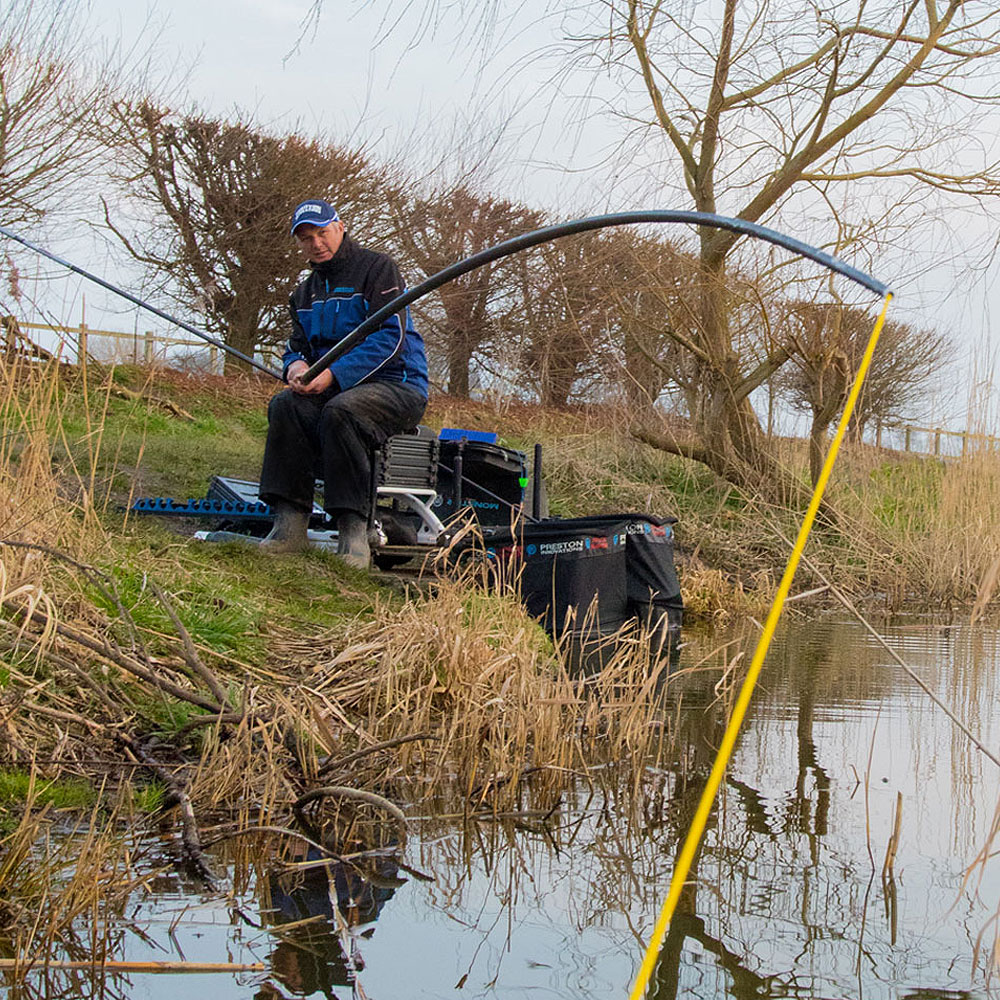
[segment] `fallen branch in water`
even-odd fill
[[[379,751],[392,748],[410,742],[424,740],[438,740],[438,736],[428,733],[418,733],[404,736],[378,743],[361,749],[344,757],[335,760],[329,759],[320,766],[317,773],[320,777],[332,771],[345,766],[363,757]]]
[[[186,854],[196,872],[209,889],[214,890],[216,886],[216,878],[204,857],[196,820],[190,798],[184,785],[175,778],[168,769],[152,758],[134,741],[121,735],[119,739],[133,757],[154,773],[159,780],[163,782],[178,808],[181,818],[181,840]]]
[[[204,847],[210,847],[224,841],[247,835],[268,833],[291,837],[299,840],[320,851],[327,856],[323,863],[342,861],[342,857],[300,832],[284,827],[272,825],[257,825],[243,828],[219,835],[206,843]]]
[[[37,961],[18,959],[0,959],[0,970],[12,970],[22,972],[36,972],[50,970],[85,970],[142,973],[228,973],[244,971],[251,972],[267,971],[268,967],[265,963],[217,963],[174,961],[163,961],[67,960],[55,960]]]
[[[407,835],[406,817],[404,812],[395,804],[376,793],[344,786],[326,786],[309,791],[293,803],[293,811],[298,821],[307,829],[311,829],[311,825],[303,810],[306,805],[324,798],[338,798],[364,802],[383,810],[397,820],[404,843]]]

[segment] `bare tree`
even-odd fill
[[[80,186],[104,148],[108,136],[94,121],[120,71],[112,57],[97,61],[84,29],[84,10],[80,3],[55,0],[9,0],[0,6],[0,220],[7,225],[34,222],[72,190],[77,201]]]
[[[287,231],[294,204],[308,197],[326,197],[336,204],[348,227],[363,226],[367,238],[385,238],[391,228],[383,210],[389,178],[372,170],[363,151],[344,149],[296,134],[271,136],[243,116],[228,122],[193,113],[177,114],[145,101],[114,106],[122,143],[116,175],[134,215],[126,220],[105,204],[105,222],[135,259],[148,266],[164,294],[202,316],[205,325],[242,353],[252,354],[259,345],[283,341],[287,335],[287,297],[303,264]],[[227,371],[241,363],[227,355]]]
[[[543,405],[562,407],[595,386],[600,389],[606,371],[614,366],[610,356],[613,329],[619,315],[614,292],[626,262],[615,240],[603,233],[589,233],[538,246],[528,254],[519,255],[521,313],[517,329],[510,333],[521,341],[520,362],[523,382],[533,387]]]
[[[658,235],[644,235],[631,230],[620,229],[607,232],[606,239],[613,243],[618,261],[616,278],[607,288],[615,311],[610,330],[612,354],[618,359],[619,372],[615,381],[634,412],[647,411],[660,401],[666,390],[675,398],[690,377],[687,354],[678,345],[671,331],[689,331],[697,318],[692,311],[691,292],[696,287],[697,261],[673,242]]]
[[[783,333],[791,346],[792,363],[776,376],[776,383],[793,407],[811,413],[809,444],[811,481],[817,481],[825,452],[829,428],[841,412],[876,318],[868,311],[836,304],[795,301],[784,306]],[[902,417],[929,389],[933,379],[950,356],[950,346],[944,335],[896,321],[887,321],[851,422],[851,435],[859,441],[866,425],[871,419],[889,420]]]
[[[995,72],[1000,46],[1000,15],[988,5],[956,0],[803,3],[787,0],[748,4],[739,0],[723,0],[717,23],[708,26],[697,4],[666,5],[645,0],[615,0],[610,4],[611,42],[600,42],[614,69],[624,77],[638,76],[656,124],[696,210],[715,213],[725,201],[728,213],[753,222],[771,217],[799,189],[814,189],[826,197],[835,183],[893,179],[978,197],[997,194],[996,164],[988,162],[957,172],[953,166],[958,129],[939,126],[939,102],[948,100],[955,117],[984,105],[977,76]],[[663,447],[696,457],[730,478],[759,485],[776,474],[749,397],[787,358],[786,345],[776,341],[762,360],[750,364],[736,347],[724,298],[724,276],[739,237],[725,230],[701,229],[698,252],[703,275],[697,334],[687,345],[701,376],[689,393],[690,439],[660,439]]]
[[[829,247],[838,253],[864,253],[853,241],[872,237],[865,215],[885,216],[892,205],[913,204],[923,191],[921,210],[929,208],[931,196],[981,201],[998,195],[998,168],[980,134],[984,113],[994,105],[1000,53],[1000,9],[984,0],[722,0],[710,5],[694,0],[582,0],[574,5],[542,5],[557,17],[562,43],[571,53],[570,73],[587,64],[615,90],[611,110],[636,142],[622,150],[621,162],[647,166],[660,186],[680,193],[692,208],[780,226],[782,218],[822,217],[837,232]],[[766,489],[774,485],[801,493],[776,464],[750,398],[789,357],[785,344],[757,339],[753,354],[743,353],[732,315],[727,273],[735,264],[742,239],[732,232],[704,227],[697,232],[697,255],[701,273],[695,301],[698,323],[691,331],[672,331],[676,343],[689,355],[691,375],[684,389],[689,420],[686,433],[646,433],[646,439],[667,450],[699,460],[735,482]],[[467,5],[437,6],[437,18],[456,14],[475,27],[481,15]],[[488,32],[503,29],[500,16],[489,18]],[[851,185],[849,200],[836,192],[841,185]]]
[[[933,330],[890,321],[886,325],[870,370],[851,421],[850,430],[853,439],[860,440],[867,425],[873,420],[885,422],[913,417],[913,407],[920,404],[931,391],[935,381],[954,354],[953,346],[947,337]]]
[[[862,351],[873,324],[861,310],[842,308],[833,304],[798,301],[787,304],[784,321],[788,338],[794,348],[792,364],[775,377],[777,385],[785,394],[794,408],[809,411],[811,418],[809,437],[809,462],[811,481],[816,484],[821,470],[829,426],[840,412],[846,399],[852,375],[852,347],[860,342]]]
[[[511,202],[486,195],[478,195],[463,183],[438,190],[425,197],[412,197],[400,191],[392,201],[397,225],[393,242],[398,245],[401,259],[429,276],[466,257],[542,225],[542,214]],[[419,313],[426,340],[443,355],[448,392],[468,398],[473,359],[509,321],[503,317],[512,309],[511,287],[515,272],[507,258],[482,267],[443,286],[431,299],[422,301]]]

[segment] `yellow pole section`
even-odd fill
[[[692,864],[754,689],[810,531],[813,524],[841,444],[865,378],[893,295],[888,293],[869,340],[835,434],[758,642],[692,823],[685,839],[677,865],[672,876],[668,894],[656,923],[633,987],[628,1000],[643,1000],[664,938]]]

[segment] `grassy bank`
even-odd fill
[[[551,514],[565,516],[633,510],[675,515],[686,604],[694,614],[758,609],[783,566],[789,549],[782,537],[795,537],[802,511],[773,508],[722,481],[696,463],[659,452],[629,437],[625,415],[602,407],[555,411],[505,401],[494,405],[435,396],[424,420],[435,428],[454,426],[497,431],[503,444],[531,453],[535,442],[541,443]],[[134,539],[157,535],[149,520],[120,529],[114,512],[134,496],[202,497],[213,473],[253,479],[258,476],[266,427],[266,404],[275,387],[269,379],[238,379],[119,368],[104,382],[92,376],[85,406],[79,384],[35,399],[33,405],[50,407],[46,423],[57,479],[69,490],[82,483],[88,503],[115,534]],[[861,446],[844,446],[827,494],[839,520],[835,528],[818,525],[809,550],[813,559],[839,584],[858,596],[880,595],[890,608],[913,602],[954,606],[971,605],[989,582],[1000,533],[1000,516],[993,511],[1000,461],[986,452],[953,463]],[[805,482],[807,459],[804,441],[780,440],[774,443],[785,465]],[[806,566],[800,580],[803,588],[815,585]]]
[[[83,915],[96,927],[134,886],[135,844],[125,832],[155,813],[174,821],[180,851],[210,886],[220,881],[202,852],[204,826],[246,866],[263,856],[287,857],[306,835],[340,852],[403,841],[405,814],[546,816],[583,784],[592,789],[613,772],[640,805],[645,762],[671,760],[674,736],[664,704],[698,681],[669,673],[669,659],[642,634],[630,635],[581,670],[525,614],[512,590],[486,590],[474,579],[442,579],[423,593],[347,567],[321,551],[277,560],[240,545],[198,545],[177,524],[122,513],[134,495],[201,496],[212,474],[257,477],[271,383],[125,370],[79,373],[11,363],[0,391],[5,432],[0,450],[2,689],[6,733],[0,754],[0,831],[13,864],[0,867],[0,885],[11,904],[0,916],[0,943],[20,954],[62,947]],[[426,417],[430,424],[495,430],[513,448],[542,442],[551,511],[563,515],[642,510],[679,517],[682,586],[694,619],[762,610],[786,556],[779,533],[795,534],[798,513],[765,508],[694,465],[634,442],[620,418],[604,409],[553,412],[435,398]],[[841,587],[886,602],[913,598],[970,605],[989,582],[998,529],[988,501],[999,466],[986,457],[951,466],[865,450],[846,453],[831,492],[842,522],[817,534],[811,552]],[[51,820],[67,810],[79,826],[70,841],[44,838]],[[85,861],[66,876],[68,842]],[[788,443],[786,460],[799,469],[806,455]],[[711,635],[692,630],[690,642],[711,648]]]

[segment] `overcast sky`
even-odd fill
[[[479,40],[464,39],[458,29],[430,25],[424,12],[432,3],[391,4],[385,0],[325,0],[320,18],[310,20],[311,0],[173,0],[148,5],[90,0],[92,19],[108,38],[153,38],[155,64],[160,75],[186,79],[185,92],[203,108],[223,115],[236,106],[253,111],[261,122],[278,126],[295,122],[306,131],[323,131],[342,143],[358,139],[389,156],[404,148],[420,163],[435,136],[446,142],[456,124],[473,133],[494,134],[502,122],[508,122],[506,138],[519,167],[532,166],[527,178],[516,170],[507,173],[532,189],[524,194],[550,199],[567,190],[565,166],[586,167],[600,148],[599,130],[591,133],[587,150],[580,149],[578,131],[564,125],[570,101],[545,86],[552,66],[531,57],[541,42],[528,17],[521,17],[486,60]]]
[[[90,21],[105,37],[129,42],[142,36],[153,47],[155,76],[173,80],[178,104],[194,102],[212,113],[224,114],[235,106],[254,111],[258,121],[278,127],[294,122],[306,132],[324,132],[338,142],[370,144],[375,154],[394,155],[403,149],[417,167],[447,152],[457,135],[490,136],[506,121],[506,136],[494,181],[498,193],[551,209],[563,216],[639,208],[691,207],[686,204],[654,204],[638,193],[634,169],[614,178],[600,162],[615,138],[613,123],[590,117],[582,130],[572,86],[553,84],[554,64],[537,55],[555,36],[553,19],[532,24],[528,4],[507,4],[520,12],[512,22],[499,25],[491,58],[485,61],[480,38],[462,38],[457,27],[430,26],[424,19],[434,0],[391,3],[387,0],[326,0],[318,24],[305,28],[311,0],[171,0],[151,5],[89,0]],[[899,317],[951,331],[960,341],[964,352],[953,381],[968,384],[972,347],[988,341],[992,302],[990,273],[975,280],[966,272],[944,268],[900,284],[889,260],[876,276],[899,285]],[[955,418],[964,405],[952,391],[940,405],[940,416]],[[819,243],[823,234],[792,234]],[[956,228],[961,242],[965,221]]]

